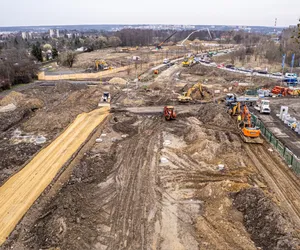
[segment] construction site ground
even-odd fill
[[[300,194],[299,181],[284,163],[277,153],[269,151],[270,145],[266,142],[262,145],[248,145],[241,140],[235,121],[228,114],[225,106],[220,100],[230,86],[235,93],[241,90],[232,83],[236,81],[246,81],[247,77],[197,65],[188,69],[175,64],[146,82],[131,83],[127,85],[102,85],[90,86],[65,82],[33,87],[19,92],[11,92],[0,100],[1,107],[13,103],[16,107],[14,111],[0,113],[0,154],[0,196],[6,184],[11,182],[14,188],[21,186],[14,182],[15,173],[21,174],[39,155],[40,150],[55,145],[58,151],[66,146],[59,140],[60,136],[76,123],[77,115],[97,110],[98,103],[104,91],[111,92],[113,109],[107,119],[88,135],[78,151],[57,173],[51,183],[29,209],[3,244],[0,249],[112,249],[212,249],[298,249],[300,245]],[[204,82],[205,95],[196,92],[192,93],[193,101],[189,104],[178,104],[177,96],[200,80]],[[165,121],[160,109],[165,105],[174,105],[177,112],[177,119],[171,122]],[[4,196],[0,197],[0,223],[12,221],[3,212],[8,200]],[[33,141],[38,135],[46,138],[45,144],[37,144]],[[79,131],[69,134],[70,143],[76,141]],[[42,182],[49,174],[40,177]],[[222,90],[219,94],[213,90]]]

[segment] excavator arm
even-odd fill
[[[161,49],[161,46],[172,37],[178,32],[176,31],[173,33],[162,42],[158,45],[156,47],[157,49]]]

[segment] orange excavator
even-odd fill
[[[174,109],[174,106],[165,106],[164,109],[164,116],[167,121],[174,120],[176,119],[176,113]]]
[[[243,110],[241,114],[241,120],[240,120],[238,125],[241,130],[241,136],[244,142],[249,143],[256,143],[261,144],[264,142],[263,141],[260,137],[260,133],[261,133],[260,129],[252,124],[251,119],[251,115],[247,106],[245,105],[244,104]]]

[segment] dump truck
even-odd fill
[[[227,106],[229,106],[235,103],[240,102],[242,106],[243,105],[245,104],[251,106],[255,105],[255,103],[259,100],[258,96],[237,96],[237,95],[232,93],[228,93],[226,96],[225,102]]]

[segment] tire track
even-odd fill
[[[296,225],[300,228],[300,203],[297,201],[300,201],[300,188],[299,181],[295,180],[295,178],[291,176],[290,170],[282,163],[274,159],[274,156],[270,155],[265,147],[261,145],[246,145],[245,148],[247,153],[270,187],[275,193],[282,206]]]

